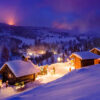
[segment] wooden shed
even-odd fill
[[[18,60],[14,60],[16,61],[11,61],[7,62],[2,66],[0,70],[0,74],[2,75],[2,81],[5,82],[8,80],[9,84],[15,84],[13,83],[24,81],[25,82],[34,81],[35,79],[36,74],[40,71],[39,68],[30,61],[28,60],[29,61]]]
[[[99,48],[94,48],[89,51],[98,55],[100,55],[100,48],[98,47]]]
[[[83,51],[85,52],[79,52],[71,53],[73,54],[69,57],[73,58],[74,63],[75,67],[75,69],[78,69],[86,66],[93,65],[94,64],[94,60],[100,58],[100,56],[88,51]]]

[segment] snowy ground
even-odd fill
[[[0,89],[0,100],[4,98],[12,95],[17,94],[17,92],[11,87],[9,87],[5,88],[7,87]]]
[[[18,39],[22,41],[22,42],[21,46],[23,44],[30,45],[34,45],[35,42],[34,39],[26,38],[17,36],[13,36],[7,33],[3,34],[0,34],[0,36],[5,36],[5,35],[9,37],[12,38]],[[7,34],[8,34],[9,35],[7,35]]]
[[[48,66],[48,74],[46,75],[42,75],[37,77],[37,81],[38,80],[43,84],[53,81],[61,77],[62,77],[69,72],[68,68],[67,63],[56,63],[54,64],[50,64],[52,65]],[[54,74],[52,69],[53,69],[54,66],[55,68],[55,74]]]
[[[26,89],[23,91],[17,91],[12,87],[4,88],[0,89],[0,100],[7,97],[18,94],[22,92],[28,91],[29,90],[33,88],[36,88],[37,86],[45,84],[55,80],[61,77],[63,77],[67,72],[68,74],[68,70],[66,65],[68,64],[65,63],[57,63],[53,64],[49,66],[48,67],[48,73],[49,74],[45,75],[38,76],[35,82],[33,82],[26,84]],[[54,66],[56,70],[55,71],[55,75],[52,71],[52,69]]]
[[[13,95],[18,94],[22,92],[24,92],[37,87],[38,86],[42,84],[38,81],[34,81],[36,82],[31,82],[26,84],[26,88],[25,89],[21,91],[18,91],[14,88],[16,87],[12,87],[10,86],[6,88],[6,87],[1,88],[0,91],[0,100]]]
[[[33,99],[36,100],[100,100],[100,64],[98,65],[94,65],[89,67],[83,68],[79,70],[72,71],[72,72],[57,80],[47,84],[42,85],[36,88],[20,94],[19,94],[2,100],[30,100],[28,99],[33,100]]]

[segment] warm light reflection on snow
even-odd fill
[[[47,75],[40,75],[35,79],[38,80],[42,83],[47,83],[55,80],[59,78],[64,76],[66,74],[70,72],[75,69],[74,64],[73,66],[73,62],[72,64],[69,60],[69,62],[63,63],[56,63],[49,66],[48,67],[48,71]],[[55,67],[55,74],[53,73],[52,72],[53,67]]]
[[[53,75],[50,73],[46,74],[48,75],[42,75],[37,77],[36,80],[38,80],[42,83],[47,83],[55,80],[63,76],[59,74],[53,74]]]
[[[32,56],[32,52],[29,52],[28,55]]]

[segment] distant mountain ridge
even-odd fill
[[[48,33],[53,34],[53,33],[56,34],[68,35],[68,33],[66,32],[60,32],[55,29],[44,27],[38,27],[24,26],[17,26],[9,25],[4,23],[0,23],[0,34],[3,33],[10,33],[12,35],[20,36],[24,37],[35,38],[39,36],[42,36]]]
[[[66,37],[71,36],[81,36],[79,35],[84,36],[98,36],[96,37],[100,36],[100,34],[98,33],[92,32],[80,33],[74,30],[75,31],[71,30],[65,30],[52,28],[44,27],[39,27],[25,26],[19,26],[9,25],[4,23],[0,23],[0,34],[5,33],[17,36],[25,37],[29,38],[33,38],[34,40],[34,38],[43,37],[49,34],[50,36],[54,35],[58,35]]]

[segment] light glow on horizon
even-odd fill
[[[13,19],[9,19],[8,22],[9,25],[15,25],[15,23]]]

